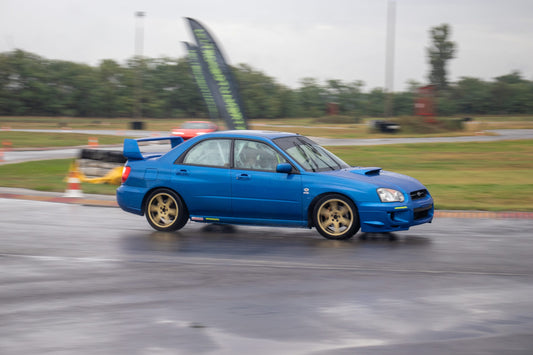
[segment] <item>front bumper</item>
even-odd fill
[[[417,201],[411,201],[407,203],[366,203],[359,206],[359,213],[361,225],[361,231],[369,233],[392,232],[406,230],[413,226],[432,222],[434,214],[434,205],[431,196]]]

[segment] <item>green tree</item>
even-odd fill
[[[173,116],[176,103],[173,98],[178,95],[177,78],[176,72],[177,66],[177,62],[170,58],[160,58],[156,59],[147,59],[143,80],[143,116],[161,118]]]
[[[305,78],[301,80],[302,87],[298,91],[299,104],[301,108],[301,115],[308,117],[319,117],[324,115],[326,109],[327,93],[318,83],[316,79],[312,78]]]
[[[363,87],[365,86],[364,82],[360,80],[355,81],[347,84],[341,95],[341,113],[349,115],[359,116],[363,114],[363,101],[364,103]]]
[[[104,117],[120,117],[129,116],[131,109],[129,106],[129,101],[124,99],[129,93],[125,79],[125,69],[121,67],[118,63],[113,60],[108,59],[100,62],[99,66],[97,69],[98,86],[95,93],[100,102],[98,110]]]
[[[397,116],[414,115],[414,101],[415,95],[411,92],[407,91],[405,92],[399,92],[394,94],[393,101],[393,115]]]
[[[436,85],[437,89],[442,90],[448,88],[446,65],[449,60],[455,58],[456,48],[456,44],[449,40],[450,32],[450,28],[448,24],[442,24],[442,25],[434,27],[430,30],[431,43],[427,50],[429,60],[431,67],[429,75],[429,80],[431,84]]]
[[[143,117],[208,117],[207,109],[190,69],[187,59],[159,58],[132,58],[123,64],[107,59],[102,61],[95,67],[84,64],[58,60],[49,60],[21,50],[16,50],[0,54],[0,115],[72,116],[89,117],[133,117],[137,74],[142,69],[142,100]],[[292,89],[279,84],[272,78],[246,64],[232,68],[236,78],[247,116],[252,118],[305,117],[318,117],[326,114],[326,102],[338,102],[340,115],[382,117],[384,110],[385,94],[380,87],[363,93],[364,82],[359,81],[347,83],[337,79],[328,80],[323,86],[314,78],[302,78],[300,88]],[[439,115],[500,113],[505,114],[533,114],[533,82],[523,78],[520,72],[514,71],[508,74],[496,77],[490,82],[471,77],[464,77],[439,92],[436,105]],[[396,93],[394,97],[394,115],[412,115],[413,101],[421,84],[411,81],[406,91]],[[438,42],[448,42],[447,26],[443,25],[435,32]],[[452,57],[455,49],[454,45],[448,47],[448,58]]]
[[[172,90],[168,91],[170,113],[170,117],[209,117],[208,110],[203,98],[191,71],[187,58],[181,58],[176,60],[171,75],[169,71],[169,76],[168,80],[175,81]]]
[[[7,80],[5,90],[10,102],[9,114],[20,115],[31,115],[46,114],[47,87],[45,83],[47,82],[46,60],[39,56],[19,50],[16,50],[8,54],[7,61]]]
[[[280,86],[279,94],[280,100],[280,117],[300,117],[300,108],[298,104],[298,96],[296,92],[288,87]]]
[[[455,86],[453,92],[453,98],[457,104],[460,113],[469,114],[485,114],[490,112],[490,86],[484,81],[476,78],[468,77],[462,77]]]
[[[249,118],[277,118],[281,116],[281,87],[276,83],[274,79],[259,71],[255,70],[250,66],[246,64],[239,64],[234,70],[235,75],[246,114]]]
[[[376,88],[366,95],[365,108],[365,113],[370,116],[375,117],[380,117],[384,115],[385,101],[386,95],[382,88]]]
[[[519,113],[528,113],[532,112],[533,104],[533,83],[523,79],[519,71],[514,71],[509,74],[501,76],[495,78],[495,82],[491,86],[491,103],[493,104],[494,112],[502,114]]]

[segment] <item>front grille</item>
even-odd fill
[[[410,196],[412,200],[416,200],[421,199],[427,196],[428,191],[425,189],[420,190],[414,191],[410,193]]]
[[[427,218],[429,215],[429,211],[430,211],[432,206],[425,206],[427,207],[423,207],[414,209],[414,220],[417,220]]]

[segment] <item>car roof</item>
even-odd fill
[[[273,131],[259,130],[230,130],[228,131],[219,131],[210,133],[203,136],[203,137],[210,136],[230,137],[249,138],[266,138],[271,140],[278,138],[298,135],[294,133]]]

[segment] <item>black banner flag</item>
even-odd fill
[[[190,65],[192,73],[204,99],[211,119],[215,120],[219,118],[219,113],[215,101],[213,97],[213,93],[217,90],[215,85],[213,85],[213,82],[207,82],[204,73],[207,69],[203,67],[203,62],[199,56],[198,49],[196,46],[186,42],[183,42],[187,49],[189,65]]]
[[[226,122],[229,129],[247,129],[247,125],[242,104],[236,84],[230,69],[225,60],[219,48],[210,34],[199,22],[191,18],[187,18],[194,37],[196,41],[197,55],[206,85],[210,92],[219,114]],[[209,107],[208,97],[204,96],[207,104]],[[203,95],[205,90],[200,86]],[[189,50],[189,58],[191,53]]]

